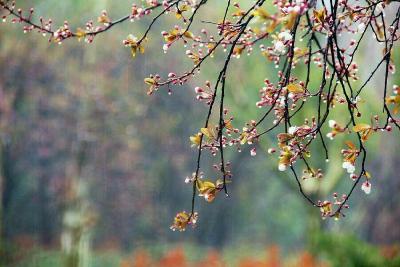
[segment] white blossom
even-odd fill
[[[329,127],[332,128],[334,128],[336,125],[337,124],[335,120],[329,120],[328,124],[329,122]]]
[[[343,161],[342,167],[347,170],[347,172],[351,174],[355,172],[355,166],[351,163],[347,161],[345,161],[344,163]]]
[[[384,16],[385,15],[384,12],[384,7],[382,2],[381,2],[377,4],[375,9],[376,13],[377,14],[381,14],[382,12]]]
[[[279,54],[284,54],[286,50],[286,47],[282,41],[275,41],[274,44],[274,51]]]
[[[326,134],[327,138],[331,139],[331,140],[335,139],[333,138],[333,134],[334,133],[330,132]]]
[[[282,31],[284,32],[280,32],[278,35],[278,38],[283,41],[283,42],[292,40],[293,37],[292,36],[289,31]]]
[[[281,171],[286,171],[287,170],[287,166],[284,164],[279,164],[278,168],[280,172]]]
[[[366,194],[370,194],[371,190],[371,183],[369,181],[365,181],[362,185],[361,188]]]
[[[298,127],[296,126],[291,126],[290,128],[289,126],[288,133],[292,135],[298,130]]]

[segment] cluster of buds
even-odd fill
[[[219,138],[219,126],[213,125],[211,124],[206,127],[200,129],[200,132],[199,132],[192,136],[190,136],[190,140],[192,144],[192,146],[195,146],[201,149],[205,148],[209,150],[214,157],[219,149],[220,143]],[[224,144],[226,143],[226,139],[223,135],[222,137],[222,141],[220,141]]]
[[[306,124],[299,126],[290,126],[287,133],[281,133],[277,135],[278,143],[281,150],[280,153],[278,169],[281,171],[286,171],[288,167],[292,165],[298,158],[304,158],[304,156],[309,157],[310,153],[308,149],[309,144],[315,139],[316,135],[317,125],[315,119],[313,118],[310,125],[308,120],[305,121]],[[311,177],[322,178],[322,170],[319,169],[315,171],[309,167],[306,172],[306,176]]]
[[[220,179],[218,179],[215,183],[208,180],[203,181],[202,179],[197,179],[195,180],[197,189],[200,197],[204,197],[204,199],[208,202],[212,202],[216,197],[217,193],[224,189],[224,181]]]
[[[212,88],[211,87],[211,83],[208,81],[206,81],[205,86],[204,88],[200,87],[195,87],[195,93],[197,94],[196,98],[197,100],[206,102],[207,105],[210,105],[214,97],[214,92]]]
[[[63,40],[64,40],[72,36],[73,34],[70,29],[67,21],[65,21],[63,26],[62,26],[53,33],[53,35],[54,41],[58,43],[59,44],[61,44]]]
[[[305,99],[308,95],[307,91],[306,91],[304,82],[301,81],[297,83],[293,82],[292,82],[287,85],[286,89],[288,93],[287,97],[292,101],[291,109],[294,109],[296,106],[296,102],[300,100],[304,100],[305,102]],[[283,92],[286,93],[286,91]]]
[[[322,169],[319,169],[315,170],[311,168],[306,168],[308,169],[304,169],[303,172],[302,179],[304,180],[308,179],[313,178],[321,179],[323,176]]]
[[[304,14],[308,9],[308,1],[304,0],[297,0],[295,1],[289,1],[285,2],[281,1],[274,1],[274,4],[279,7],[282,13],[289,14]]]
[[[139,41],[137,37],[130,34],[131,35],[128,35],[127,39],[123,40],[123,44],[131,49],[131,53],[132,57],[135,57],[138,51],[143,54],[145,50],[143,44],[142,46],[142,42]],[[149,81],[145,82],[148,83]]]
[[[93,21],[91,20],[85,24],[85,29],[79,28],[78,27],[76,33],[75,31],[75,36],[77,37],[79,41],[83,38],[84,39],[86,43],[92,43],[94,39],[95,34],[91,34],[101,29],[99,26],[95,27]]]
[[[242,128],[242,132],[241,132],[239,137],[235,139],[232,139],[230,145],[238,144],[242,145],[246,144],[251,145],[257,142],[258,140],[258,132],[256,126],[256,121],[253,120],[248,123],[246,123],[246,126]]]
[[[352,142],[348,141],[346,142],[347,148],[348,149],[342,149],[342,151],[341,152],[344,158],[344,160],[342,166],[345,170],[346,168],[347,173],[349,173],[351,178],[354,179],[354,175],[353,175],[355,171],[355,163],[358,157],[360,152]]]
[[[264,84],[265,86],[261,89],[260,90],[260,101],[256,102],[256,106],[260,108],[264,106],[269,106],[274,104],[277,98],[277,95],[279,91],[271,81],[267,79],[264,80]]]
[[[23,28],[23,32],[26,33],[36,30],[44,36],[48,33],[52,33],[51,26],[52,28],[52,20],[50,19],[46,21],[41,16],[39,19],[41,23],[37,25],[32,22],[33,12],[34,14],[34,9],[30,8],[27,15],[23,15],[24,11],[20,8],[16,9],[14,0],[10,4],[6,2],[0,1],[0,6],[6,10],[6,14],[2,15],[2,22],[7,22],[7,18],[12,15],[15,16],[11,19],[11,23],[17,23],[24,24]]]
[[[293,38],[291,34],[288,30],[286,30],[281,32],[276,36],[276,37],[273,42],[273,51],[278,55],[282,55],[286,54],[287,50],[290,45]]]
[[[342,207],[347,209],[350,207],[346,204],[344,204],[348,197],[345,193],[340,198],[337,193],[333,193],[333,202],[327,200],[323,201],[318,201],[317,205],[320,207],[321,217],[324,219],[331,217],[334,217],[337,221],[341,216],[344,217],[346,216],[341,212],[341,210],[336,209],[336,212],[334,208],[335,207]]]
[[[187,176],[184,181],[186,184],[195,182],[195,181],[198,177],[199,179],[203,178],[203,174],[201,173],[200,172],[198,176],[197,177],[195,172],[193,172],[191,176]]]
[[[4,15],[2,15],[2,21],[3,23],[7,22],[7,18],[11,13],[11,12],[15,10],[15,1],[12,1],[12,3],[8,5],[7,4],[7,3],[3,1],[5,0],[0,0],[0,6],[1,8],[5,8],[9,7],[7,8],[11,11]]]
[[[231,170],[230,171],[231,165],[231,161],[230,163],[229,161],[224,164],[224,168],[222,168],[222,163],[218,164],[213,164],[213,169],[218,172],[222,173],[225,177],[226,178],[226,182],[230,182],[233,176]]]
[[[160,5],[161,3],[162,5],[161,1],[157,0],[146,0],[147,5],[151,6],[152,7],[156,7]]]
[[[325,135],[330,139],[333,140],[334,138],[337,134],[345,132],[346,129],[339,124],[334,120],[329,120],[328,124],[329,126],[332,130]]]
[[[156,74],[155,75],[151,75],[147,78],[144,79],[145,85],[146,83],[149,87],[147,93],[149,95],[153,94],[154,91],[158,90],[159,87],[160,75]]]
[[[338,63],[335,65],[337,73],[340,73],[340,75],[345,75],[350,78],[351,78],[355,81],[359,79],[358,75],[357,77],[358,71],[358,65],[356,62],[352,62],[349,66],[343,66],[342,64]],[[349,48],[351,48],[350,46]]]
[[[292,163],[294,160],[294,154],[290,146],[285,146],[281,148],[279,159],[279,163],[278,167],[279,171],[286,171],[288,167],[292,165]]]
[[[222,127],[226,135],[219,136],[219,125],[210,125],[206,128],[201,128],[197,134],[189,137],[193,147],[200,148],[200,142],[201,144],[201,149],[205,148],[211,152],[211,155],[215,156],[222,145],[222,149],[228,146],[237,146],[238,151],[241,152],[241,146],[245,144],[252,144],[257,141],[258,137],[257,131],[255,125],[255,121],[251,121],[250,123],[247,123],[242,132],[237,128],[232,125],[233,117],[229,117],[231,118],[224,120]],[[226,108],[223,112],[224,116],[227,115],[228,111]],[[251,149],[251,153],[254,157],[255,153],[255,149]]]
[[[103,10],[101,14],[98,18],[98,22],[102,24],[107,27],[110,25],[111,21],[111,20],[108,15],[106,10]]]
[[[196,225],[198,218],[198,214],[197,212],[191,213],[185,212],[187,211],[184,211],[177,213],[174,219],[173,223],[170,227],[171,230],[174,231],[185,231],[188,226],[192,226],[194,228]]]
[[[392,105],[394,106],[393,111],[394,115],[395,114],[399,113],[400,109],[400,86],[396,85],[394,85],[393,88],[393,96],[390,96],[385,99],[387,105]]]
[[[223,190],[225,184],[231,182],[232,174],[230,170],[230,162],[227,162],[222,169],[222,164],[214,164],[213,167],[215,170],[222,173],[224,177],[223,179],[218,179],[214,182],[208,179],[204,179],[204,175],[201,171],[197,176],[195,172],[190,176],[185,177],[185,183],[189,184],[189,183],[193,184],[194,183],[198,192],[199,196],[204,198],[208,202],[212,202],[216,197],[217,193]]]
[[[322,68],[324,66],[324,62],[323,57],[321,53],[317,53],[316,55],[312,57],[312,61],[314,64],[315,65],[320,68]]]
[[[24,33],[27,33],[36,30],[44,36],[50,34],[51,36],[49,40],[61,44],[66,39],[73,37],[75,37],[79,40],[84,39],[86,43],[91,43],[96,35],[107,30],[113,26],[113,23],[106,10],[103,10],[97,20],[97,22],[101,24],[101,26],[94,26],[92,21],[87,22],[84,29],[78,27],[76,32],[72,32],[67,22],[64,22],[64,25],[55,30],[52,29],[52,20],[50,19],[46,21],[41,16],[39,19],[40,23],[36,24],[32,19],[34,11],[34,8],[29,9],[28,15],[24,15],[23,9],[15,9],[15,1],[9,3],[6,1],[0,1],[0,6],[6,10],[6,14],[2,16],[2,21],[6,22],[8,16],[12,15],[15,17],[10,21],[13,23],[19,23],[24,24],[23,29]],[[140,8],[133,4],[132,9],[132,13],[121,20],[119,22],[123,21],[129,18],[134,19],[138,19],[143,16],[151,13],[152,8],[160,6],[162,5],[159,1],[148,1],[149,8]]]
[[[184,44],[188,43],[187,42],[187,39],[193,39],[194,37],[193,33],[177,25],[175,25],[173,29],[168,32],[169,31],[162,31],[161,34],[164,38],[165,42],[166,43],[162,46],[165,53],[173,43],[179,40],[183,40]]]
[[[130,17],[131,22],[133,22],[136,20],[138,20],[146,15],[148,15],[152,12],[151,11],[150,9],[146,9],[141,7],[139,7],[135,4],[132,4],[131,12]],[[157,6],[158,4],[156,0],[155,3],[151,3],[151,6]]]

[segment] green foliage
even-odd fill
[[[364,242],[349,234],[348,235],[342,234],[332,234],[322,233],[317,238],[317,244],[313,251],[325,259],[326,259],[331,263],[333,267],[344,267],[342,266],[351,267],[393,267],[400,266],[400,257],[399,253],[394,259],[387,259],[382,253],[382,249]]]

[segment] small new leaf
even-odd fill
[[[301,85],[293,83],[291,83],[287,85],[287,87],[288,91],[295,94],[304,93],[305,90],[304,89]]]

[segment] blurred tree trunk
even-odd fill
[[[5,238],[4,223],[4,203],[3,199],[4,191],[4,170],[3,165],[4,167],[3,161],[4,157],[3,152],[3,140],[0,139],[0,202],[1,200],[0,207],[0,255],[3,255],[3,250],[5,243],[4,236]]]
[[[65,206],[63,218],[63,229],[61,239],[62,248],[65,255],[65,267],[87,267],[90,253],[90,241],[91,237],[90,230],[93,226],[95,217],[93,212],[90,208],[87,199],[87,194],[86,185],[82,178],[82,169],[84,165],[87,154],[87,143],[79,140],[75,148],[76,156],[66,167],[66,177],[67,185],[64,202],[65,202]]]
[[[23,87],[17,87],[16,91],[11,93],[9,96],[3,88],[0,88],[1,97],[0,114],[0,202],[1,200],[0,209],[0,242],[1,248],[4,248],[5,242],[9,237],[10,233],[7,227],[7,212],[9,208],[12,196],[15,190],[16,184],[15,174],[16,157],[14,152],[15,146],[14,147],[16,136],[15,125],[12,120],[13,116],[17,115],[21,108],[25,95]],[[7,257],[7,255],[3,255],[2,256]]]
[[[10,143],[8,143],[1,139],[0,144],[0,198],[1,202],[0,213],[0,253],[0,263],[7,263],[10,259],[8,248],[6,247],[8,239],[10,238],[10,229],[7,224],[7,212],[9,209],[13,193],[15,193],[15,179],[13,179],[15,176],[13,163],[15,162],[12,155]]]
[[[41,244],[49,248],[52,244],[53,230],[52,216],[53,217],[51,212],[50,205],[52,201],[49,191],[49,187],[50,179],[49,175],[46,171],[49,166],[48,159],[41,157],[39,160],[40,171],[41,173],[39,179],[38,191],[39,205],[39,209],[40,240]]]
[[[4,241],[4,236],[5,232],[4,231],[4,209],[3,202],[4,184],[4,180],[3,157],[3,139],[1,135],[0,136],[0,255],[4,254],[3,253],[3,249],[5,244]],[[2,35],[4,35],[5,34],[0,34],[0,42],[3,40]],[[0,112],[0,116],[2,115]]]
[[[5,222],[6,218],[6,211],[9,203],[10,197],[10,193],[6,191],[6,188],[12,188],[9,170],[8,160],[9,156],[7,145],[1,139],[0,146],[0,155],[1,159],[0,168],[0,197],[1,202],[0,215],[0,244],[3,248],[3,246],[7,236],[6,226]]]
[[[49,156],[49,142],[47,134],[49,132],[47,128],[48,127],[47,123],[48,111],[47,99],[40,99],[38,109],[39,123],[38,123],[41,135],[39,140],[38,155],[39,174],[38,181],[38,195],[37,193],[39,204],[39,225],[40,241],[42,245],[48,247],[52,246],[53,228],[51,207],[52,200],[49,190],[49,185],[51,181],[50,173],[49,168],[51,164]]]
[[[319,212],[316,212],[316,208],[313,206],[309,205],[309,203],[306,203],[307,215],[306,237],[306,246],[308,250],[316,255],[318,254],[318,238],[323,230],[324,230],[323,223],[321,216]],[[313,194],[310,195],[314,199],[320,199],[321,196],[317,193]]]

